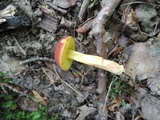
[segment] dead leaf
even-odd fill
[[[64,71],[58,67],[56,65],[56,69],[58,73],[61,77],[63,79],[74,79],[74,77],[71,71]]]
[[[54,4],[61,8],[62,8],[66,9],[71,7],[71,6],[75,5],[76,0],[54,0],[53,3]]]
[[[40,22],[38,26],[43,29],[50,32],[54,33],[57,29],[58,25],[58,20],[57,16],[49,13],[44,13],[42,21]]]
[[[160,95],[160,75],[158,75],[152,78],[147,79],[147,82],[148,86],[154,94],[156,94]]]
[[[150,20],[154,17],[157,16],[157,12],[154,7],[155,6],[153,6],[149,4],[140,4],[140,5],[136,7],[135,11],[137,15],[138,18],[138,22],[146,22],[144,21]]]
[[[160,116],[159,112],[160,110],[160,100],[157,98],[151,95],[146,95],[145,97],[141,102],[141,106],[142,112],[145,118],[143,119],[150,120],[159,120]]]
[[[96,108],[92,107],[87,107],[86,105],[82,105],[84,106],[79,107],[79,111],[77,111],[77,115],[78,114],[80,115],[75,119],[78,120],[85,120],[85,117],[92,113],[96,111]]]
[[[42,67],[42,70],[49,79],[52,85],[53,84],[55,83],[55,81],[52,75],[48,74],[46,70],[44,70],[46,69]]]
[[[36,97],[32,99],[36,102],[39,102],[46,106],[47,106],[47,103],[44,99],[37,91],[33,90],[32,91],[34,95]]]
[[[121,113],[123,112],[117,111],[116,114],[116,120],[125,120],[125,118],[123,114]]]
[[[55,66],[56,70],[62,79],[66,80],[69,79],[74,79],[74,77],[71,71],[64,71],[57,66]],[[46,63],[48,69],[49,69],[55,73],[55,71],[53,66],[54,65],[50,63]]]
[[[114,111],[122,105],[121,101],[122,99],[122,97],[117,97],[119,98],[114,98],[108,107],[107,107],[109,111]]]
[[[10,72],[8,73],[9,77],[13,78],[12,77],[14,76],[12,75],[22,71],[23,70],[25,70],[25,67],[24,66],[19,64],[20,61],[14,58],[9,57],[7,54],[4,54],[2,57],[2,59],[0,59],[0,72]]]
[[[132,46],[130,47],[131,49],[129,50],[129,46],[126,50],[128,49],[128,51],[130,51],[128,55],[129,55],[128,58],[129,58],[126,63],[125,68],[127,76],[128,75],[134,80],[136,79],[140,81],[146,79],[146,78],[155,76],[155,74],[159,71],[160,67],[160,49],[160,41],[156,41],[152,40],[154,41],[149,41],[145,43],[136,43]]]
[[[130,8],[126,10],[125,10],[123,15],[122,18],[122,22],[126,24],[126,25],[135,30],[139,29],[137,27],[137,22],[138,18],[135,12],[136,11],[132,11],[134,10]]]
[[[21,53],[26,56],[26,52],[21,46],[15,37],[12,38],[16,41],[15,42],[17,45]]]
[[[17,3],[22,10],[25,11],[26,14],[32,19],[34,15],[33,11],[31,7],[30,1],[18,1]]]
[[[20,96],[18,99],[18,104],[23,111],[31,111],[29,112],[37,111],[39,108],[39,106],[37,102],[33,101],[30,97],[24,96]]]

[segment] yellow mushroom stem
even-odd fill
[[[92,66],[93,66],[106,70],[110,72],[118,75],[122,73],[123,71],[124,73],[124,69],[123,65],[119,65],[119,64],[113,61],[104,59],[104,58],[98,56],[90,55],[85,54],[71,50],[68,50],[67,53],[67,57],[76,61],[82,63]]]

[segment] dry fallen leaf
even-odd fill
[[[34,14],[32,9],[31,6],[30,1],[25,1],[27,0],[23,1],[24,0],[20,1],[22,0],[18,1],[17,3],[22,10],[31,18],[33,18]]]
[[[59,7],[62,8],[66,9],[71,7],[71,6],[75,5],[76,0],[54,0],[53,3]]]
[[[154,41],[156,40],[151,41],[149,40],[148,42],[144,43],[136,43],[132,46],[130,50],[129,50],[129,46],[128,48],[126,48],[130,51],[128,55],[129,55],[128,58],[129,58],[126,63],[125,68],[125,73],[131,77],[134,81],[136,79],[140,81],[146,79],[150,77],[154,77],[157,72],[159,71],[160,67],[160,46],[160,41]]]
[[[47,103],[44,99],[37,91],[33,90],[32,91],[35,97],[36,98],[33,98],[34,101],[39,102],[46,106],[47,106]]]
[[[39,106],[37,102],[33,101],[31,97],[24,96],[20,96],[18,99],[18,104],[20,108],[24,111],[31,111],[29,112],[37,111],[39,108]]]
[[[144,119],[149,120],[159,120],[160,118],[160,113],[159,115],[160,109],[160,100],[157,98],[151,95],[146,95],[145,97],[141,102],[141,107],[144,118]]]
[[[43,15],[43,19],[42,20],[39,24],[38,26],[43,29],[50,32],[54,33],[57,29],[58,25],[58,16],[57,16],[52,13],[44,13]]]
[[[160,95],[160,75],[155,75],[157,76],[147,79],[147,82],[148,86],[154,94],[156,94]]]
[[[114,98],[108,107],[107,107],[109,111],[115,111],[116,109],[117,108],[118,108],[123,104],[121,103],[122,97],[117,97],[119,98]]]
[[[84,105],[80,107],[79,106],[79,111],[77,111],[77,116],[79,113],[79,116],[75,119],[78,120],[85,120],[85,117],[92,113],[96,111],[96,108],[92,107],[89,107],[85,105]]]
[[[20,61],[14,58],[9,57],[7,54],[4,54],[2,57],[2,59],[0,59],[0,72],[10,72],[6,75],[10,75],[8,76],[12,78],[14,74],[15,74],[22,71],[23,70],[25,70],[25,67],[24,66],[19,64]]]
[[[47,68],[53,72],[55,73],[55,68],[57,73],[58,71],[59,76],[63,79],[67,80],[68,79],[74,79],[74,77],[71,71],[64,71],[57,66],[56,65],[54,70],[54,65],[51,63],[46,63]]]
[[[49,79],[52,85],[53,84],[55,83],[54,77],[53,79],[53,76],[48,73],[47,73],[46,69],[42,67],[42,70]]]

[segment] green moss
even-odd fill
[[[17,100],[18,94],[14,93],[15,92],[10,92],[9,95],[6,95],[6,94],[2,92],[2,89],[1,92],[0,97],[1,101],[0,112],[1,116],[1,120],[57,120],[52,116],[50,116],[47,112],[47,107],[43,106],[37,111],[33,112],[22,111],[19,106],[18,107]]]
[[[42,106],[39,110],[34,112],[22,111],[20,107],[18,105],[18,100],[19,94],[10,90],[7,89],[8,94],[4,93],[3,89],[0,86],[0,101],[1,99],[0,106],[0,120],[56,120],[56,118],[48,114],[47,108],[48,107],[40,105]],[[0,80],[2,80],[6,82],[7,84],[11,79],[2,78],[4,77],[4,74],[0,72]]]
[[[115,79],[118,79],[116,80],[115,81],[112,85],[112,88],[110,92],[110,96],[111,98],[115,98],[115,96],[121,96],[125,97],[135,95],[135,91],[134,90],[131,86],[126,83],[124,82],[126,81],[121,80],[121,79],[116,77]]]

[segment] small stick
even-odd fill
[[[96,48],[97,46],[97,54],[101,56],[102,57],[104,57],[105,53],[105,43],[103,41],[103,37],[105,33],[105,29],[104,25],[106,21],[108,21],[111,16],[116,8],[120,2],[122,0],[106,0],[104,4],[106,5],[100,10],[100,11],[93,22],[92,26],[92,30],[90,32],[90,36],[95,38],[97,43]],[[104,96],[106,96],[106,87],[105,72],[99,69],[98,72],[99,76],[98,79],[99,83],[98,88],[99,90],[101,87],[102,92],[101,90],[99,101],[99,110],[98,110],[100,115],[102,116],[106,116],[105,111],[104,113],[105,109],[103,112],[102,104],[102,102],[104,106],[105,100]]]
[[[20,45],[14,36],[12,36],[16,43],[22,54],[23,53],[26,57],[26,52],[25,51]]]
[[[90,36],[95,38],[97,41],[97,53],[100,54],[102,47],[102,41],[103,43],[102,39],[99,39],[101,35],[102,37],[105,31],[104,25],[106,21],[108,21],[111,16],[116,8],[120,2],[122,0],[106,0],[105,3],[105,5],[100,11],[93,22],[92,26],[92,30],[90,32]]]
[[[0,85],[3,89],[3,85],[4,86],[17,93],[22,94],[23,94],[23,91],[20,90],[16,88],[11,85],[6,83],[0,82]],[[5,89],[4,92],[6,92]]]
[[[159,23],[157,20],[157,22],[154,29],[153,33],[155,34]]]
[[[24,64],[31,62],[40,61],[44,61],[48,62],[55,63],[54,59],[49,58],[45,57],[37,57],[33,58],[27,59],[23,61],[20,61],[19,65],[20,63],[21,65]]]
[[[126,3],[121,5],[121,7],[130,5],[135,4],[148,4],[156,6],[160,6],[160,5],[155,4],[147,2],[135,1],[136,2],[132,2]]]
[[[79,20],[81,20],[82,21],[84,17],[84,15],[87,9],[89,4],[90,4],[91,0],[84,0],[81,6],[80,11],[78,15]]]
[[[109,94],[111,90],[112,85],[118,78],[117,76],[110,84],[108,90],[105,100],[103,108],[103,112],[105,112],[106,108],[106,105],[108,100]],[[114,77],[113,76],[113,78],[114,78]]]
[[[63,14],[67,13],[67,10],[61,8],[56,6],[57,5],[52,4],[48,2],[47,5],[54,9],[63,13]]]
[[[48,70],[46,68],[42,67],[42,70],[49,79],[51,84],[54,84],[55,82],[54,78],[52,77],[54,76],[49,75],[46,70]],[[49,71],[50,71],[50,70],[49,69]]]

